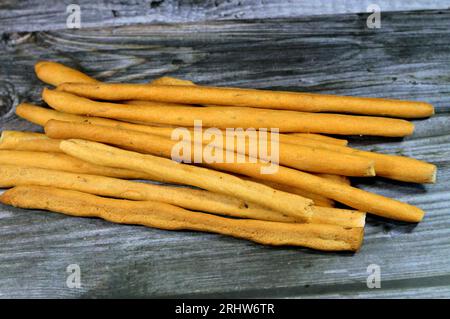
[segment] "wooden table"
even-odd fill
[[[33,64],[40,59],[55,60],[81,69],[101,80],[145,82],[162,75],[176,76],[206,84],[420,100],[434,103],[437,113],[432,119],[414,121],[417,127],[414,136],[405,139],[369,138],[351,138],[351,145],[369,150],[412,156],[439,165],[438,183],[434,185],[418,185],[382,180],[353,180],[358,187],[402,200],[421,207],[428,213],[423,222],[415,225],[368,217],[364,247],[358,254],[320,252],[298,248],[273,248],[223,236],[193,232],[174,232],[114,224],[96,219],[73,218],[53,213],[0,206],[0,297],[183,297],[450,297],[450,10],[383,13],[381,29],[367,29],[366,23],[367,14],[348,14],[276,19],[193,22],[170,25],[155,24],[58,31],[14,32],[14,25],[2,37],[0,44],[0,129],[40,131],[37,127],[14,116],[14,107],[21,101],[39,102],[43,85],[33,74]],[[81,269],[81,289],[66,287],[67,266],[76,263]],[[381,289],[368,289],[366,283],[369,264],[378,264],[381,270]]]

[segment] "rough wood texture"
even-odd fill
[[[262,19],[273,18],[293,18],[303,16],[367,12],[369,5],[377,4],[383,12],[434,9],[446,10],[450,7],[450,0],[376,0],[279,0],[275,1],[257,0],[152,0],[118,1],[94,1],[85,0],[71,1],[49,0],[45,1],[37,0],[16,1],[12,0],[3,0],[0,4],[0,32],[46,31],[66,28],[67,12],[67,5],[74,3],[79,4],[81,11],[81,28],[127,25],[141,23],[179,23],[221,20]]]
[[[358,254],[327,253],[295,248],[272,248],[222,236],[190,232],[173,232],[113,224],[95,219],[72,218],[42,211],[30,211],[0,206],[0,297],[161,297],[165,296],[250,297],[449,297],[450,275],[450,120],[450,55],[448,48],[450,37],[450,12],[426,12],[385,14],[380,30],[366,30],[364,15],[346,15],[283,20],[249,21],[125,27],[93,30],[5,34],[1,43],[0,68],[0,129],[38,129],[14,116],[13,110],[18,101],[38,102],[42,85],[32,73],[34,63],[39,59],[56,60],[82,69],[102,80],[143,82],[161,75],[172,75],[208,84],[398,98],[420,99],[435,104],[438,113],[433,119],[416,121],[417,131],[414,137],[405,139],[352,138],[351,145],[383,152],[403,154],[436,163],[439,168],[438,184],[425,186],[381,180],[359,180],[355,182],[360,187],[410,202],[427,210],[425,220],[417,226],[369,217],[364,247]],[[81,289],[66,288],[66,266],[77,263],[81,268]],[[366,288],[367,268],[370,263],[381,266],[382,289]]]

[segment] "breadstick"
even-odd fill
[[[318,134],[308,133],[291,133],[290,136],[298,136],[311,139],[333,144],[344,146],[348,146],[348,141],[344,139],[340,139],[327,136]]]
[[[187,107],[179,106],[175,107],[159,106],[150,107],[146,106],[119,104],[94,101],[65,92],[44,89],[43,98],[52,108],[69,113],[145,122],[185,126],[193,126],[195,120],[202,120],[204,126],[221,128],[225,129],[234,127],[247,128],[278,128],[280,132],[301,132],[339,134],[377,135],[384,136],[404,136],[412,134],[414,126],[411,122],[397,119],[358,116],[331,114],[320,114],[239,107]],[[162,86],[148,86],[156,89]],[[180,86],[170,86],[175,88]]]
[[[303,172],[282,166],[279,166],[278,171],[273,174],[260,174],[262,163],[250,163],[248,160],[243,163],[217,163],[203,164],[211,168],[283,184],[289,185],[303,189],[309,192],[319,194],[347,205],[357,210],[363,211],[388,218],[412,222],[419,222],[424,217],[424,212],[420,208],[350,186],[342,184]],[[87,161],[103,165],[139,170],[145,170],[141,159],[143,155],[92,142],[75,140],[61,142],[60,147],[66,153]],[[133,161],[135,158],[137,162]]]
[[[121,178],[136,179],[148,179],[160,181],[165,181],[156,179],[158,177],[146,173],[124,169],[119,169],[92,164],[62,153],[39,152],[29,151],[5,150],[0,150],[0,165],[16,165],[52,169],[70,172],[91,174]]]
[[[363,238],[364,228],[348,228],[332,225],[285,223],[240,219],[233,219],[189,211],[169,204],[151,201],[134,201],[105,198],[72,190],[65,190],[56,188],[33,186],[18,186],[0,195],[0,202],[5,204],[23,208],[42,209],[82,217],[99,217],[112,222],[126,224],[136,224],[151,227],[170,230],[191,230],[211,232],[250,240],[258,243],[270,245],[285,245],[302,246],[316,249],[333,251],[344,250],[356,251],[360,248]]]
[[[332,112],[412,118],[427,117],[435,113],[432,105],[424,102],[407,101],[388,99],[328,95],[292,92],[249,89],[184,85],[169,85],[123,84],[99,83],[95,84],[73,83],[63,83],[57,87],[60,90],[95,99],[112,100],[146,100],[192,104],[210,104],[260,108],[283,109],[306,112]]]
[[[312,147],[326,149],[332,151],[355,155],[369,158],[374,160],[375,162],[376,175],[395,180],[418,183],[435,183],[436,179],[437,169],[435,165],[409,157],[385,154],[360,150],[348,147],[345,147],[298,137],[297,142],[302,145]]]
[[[161,136],[135,131],[82,123],[64,122],[51,120],[46,123],[45,128],[47,136],[60,139],[76,138],[89,140],[122,146],[132,150],[141,151],[145,151],[159,156],[162,151],[165,157],[170,157],[173,148],[178,142]],[[283,165],[307,171],[346,175],[351,176],[375,176],[373,161],[361,157],[344,156],[340,153],[332,152],[289,144],[279,144],[279,163]],[[228,145],[224,142],[223,144],[224,150],[249,155],[249,145],[246,143],[247,148],[240,149],[235,150],[234,145]],[[270,161],[269,155],[260,159]]]
[[[69,140],[60,142],[60,148],[67,154],[81,158],[83,158],[90,152],[92,157],[88,162],[110,161],[113,167],[128,166],[137,168],[141,171],[159,176],[170,181],[197,187],[214,192],[228,195],[253,202],[276,211],[282,212],[287,215],[295,217],[308,222],[312,214],[311,207],[314,202],[300,196],[276,190],[261,184],[243,180],[235,176],[204,168],[174,162],[170,159],[123,150],[113,147],[98,143],[81,140]],[[111,156],[109,159],[104,158],[107,153]]]
[[[70,122],[80,122],[98,125],[121,128],[145,132],[153,134],[161,135],[170,137],[172,132],[173,128],[169,127],[158,127],[135,124],[97,117],[83,116],[60,112],[55,110],[41,107],[27,103],[21,103],[16,108],[16,113],[18,116],[38,125],[43,126],[51,119]]]
[[[235,217],[284,222],[299,222],[296,218],[287,216],[275,211],[267,209],[259,205],[232,197],[203,190],[135,182],[108,177],[85,174],[77,174],[54,170],[8,165],[1,165],[0,170],[0,187],[9,187],[25,185],[47,186],[75,190],[96,195],[133,200],[151,200],[170,204],[188,209]],[[314,207],[310,222],[315,223],[339,225],[345,227],[364,227],[365,221],[365,213],[350,210]]]
[[[47,61],[40,61],[35,64],[35,72],[38,78],[42,81],[53,86],[57,86],[61,84],[66,82],[93,83],[97,83],[98,81],[91,77],[81,72],[69,67],[59,63]]]
[[[51,109],[41,107],[27,103],[22,103],[16,107],[16,114],[21,117],[37,125],[44,126],[46,122],[52,119],[69,122],[81,122],[91,124],[113,127],[126,129],[153,134],[167,137],[171,137],[173,129],[172,127],[160,127],[136,124],[98,117],[77,115],[61,112]],[[292,134],[278,134],[280,144],[281,143],[293,144],[298,145],[305,138],[298,138]],[[221,130],[221,131],[225,137],[225,130]],[[194,129],[188,128],[192,131]]]
[[[0,138],[0,150],[8,150],[29,151],[52,152],[60,152],[59,146],[60,140],[48,138],[45,134],[39,133],[30,132],[14,131],[2,131]]]

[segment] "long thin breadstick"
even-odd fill
[[[18,165],[30,167],[34,167],[58,170],[77,173],[93,174],[97,175],[131,179],[150,179],[164,182],[164,180],[157,179],[157,177],[143,172],[107,167],[93,164],[65,154],[61,153],[40,152],[32,151],[0,150],[0,165]]]
[[[45,126],[46,122],[52,119],[69,122],[79,122],[126,129],[143,132],[168,137],[170,138],[173,131],[173,127],[161,127],[138,124],[103,118],[99,117],[76,115],[62,112],[51,109],[41,107],[27,103],[21,103],[16,108],[16,114],[21,117],[31,122],[41,126]],[[279,142],[283,143],[299,145],[304,138],[300,137],[300,142],[298,137],[289,134],[278,134]],[[225,137],[225,130],[221,130],[221,131]],[[193,131],[193,128],[188,128],[192,131]]]
[[[292,186],[333,199],[360,211],[364,211],[388,218],[412,222],[418,222],[423,219],[424,213],[420,208],[382,196],[332,181],[300,171],[280,166],[275,174],[260,174],[262,163],[251,163],[246,161],[243,163],[216,163],[204,164],[209,167],[238,174]],[[141,160],[143,155],[137,153],[126,151],[96,143],[76,140],[61,142],[60,146],[63,151],[71,155],[81,159],[103,165],[148,171]]]
[[[193,212],[168,204],[151,201],[133,201],[105,198],[76,191],[45,187],[33,186],[18,186],[3,193],[0,197],[0,202],[17,207],[48,210],[74,216],[87,217],[99,217],[112,222],[126,224],[135,224],[170,230],[193,230],[217,233],[250,240],[258,243],[270,245],[287,245],[302,246],[316,249],[333,251],[344,250],[356,251],[360,248],[363,238],[364,228],[348,228],[332,225],[285,223],[240,219],[232,219],[201,213]]]
[[[48,61],[40,61],[35,64],[35,72],[38,78],[44,82],[51,85],[56,86],[66,82],[85,83],[97,83],[98,81],[91,77],[81,72],[69,67],[59,63]]]
[[[387,99],[314,94],[306,93],[260,90],[252,89],[228,88],[185,85],[169,85],[121,84],[100,83],[96,84],[72,83],[59,84],[58,89],[85,97],[108,100],[146,100],[193,104],[210,104],[278,109],[285,109],[306,112],[334,112],[373,115],[413,118],[427,117],[435,113],[433,106],[424,102],[407,101]]]
[[[29,151],[52,152],[60,152],[59,146],[60,140],[56,139],[52,139],[41,133],[28,132],[16,131],[2,131],[0,138],[0,150],[8,150]]]
[[[404,120],[385,118],[331,114],[319,114],[239,107],[188,107],[148,106],[120,104],[94,101],[65,92],[44,89],[43,98],[51,107],[63,112],[143,122],[185,126],[193,126],[195,120],[201,120],[204,126],[223,128],[237,127],[248,128],[278,128],[280,132],[304,132],[338,134],[378,135],[383,136],[404,136],[411,135],[415,126],[410,122]]]
[[[151,200],[170,204],[188,209],[235,217],[284,222],[299,222],[296,218],[284,215],[282,213],[267,209],[259,205],[232,197],[203,190],[135,182],[108,177],[85,174],[77,174],[60,171],[11,165],[1,165],[0,170],[0,187],[10,187],[24,185],[31,185],[55,187],[80,191],[97,195],[111,197],[134,200]],[[314,207],[310,222],[314,223],[340,225],[346,227],[364,227],[365,221],[365,213],[356,211],[331,208]]]
[[[138,170],[157,175],[172,182],[180,183],[197,187],[211,191],[228,195],[247,200],[266,207],[309,222],[312,212],[311,207],[314,202],[300,196],[276,190],[261,184],[243,180],[235,176],[219,172],[204,168],[192,166],[175,162],[171,160],[151,155],[146,155],[134,152],[122,150],[99,143],[80,140],[68,140],[60,142],[60,148],[66,153],[80,158],[85,157],[90,153],[92,157],[90,161],[101,161],[105,160],[105,155],[109,154],[112,165],[107,165],[116,167],[125,166],[130,166],[138,168]]]
[[[291,133],[288,135],[293,136],[298,136],[315,140],[321,141],[327,143],[339,145],[343,146],[347,146],[348,145],[348,141],[344,139],[340,139],[327,136],[318,134],[308,133]]]
[[[45,126],[46,134],[50,137],[60,139],[76,138],[90,140],[123,146],[135,150],[144,150],[148,151],[152,148],[153,154],[158,155],[161,151],[160,147],[164,147],[166,154],[171,154],[171,152],[178,142],[160,136],[134,131],[81,123],[65,122],[50,120]],[[323,150],[289,144],[279,144],[279,163],[283,165],[307,171],[354,176],[374,176],[375,172],[372,160],[363,157],[345,156],[340,153],[331,152]],[[249,155],[249,144],[246,143],[246,148],[235,150],[234,145],[228,145],[225,140],[222,144],[225,150],[232,152]],[[270,155],[259,159],[270,161]],[[270,148],[267,152],[273,152]],[[141,148],[140,149],[140,145],[145,145]],[[204,144],[208,144],[205,140]]]
[[[348,147],[345,147],[328,143],[324,143],[320,141],[315,141],[308,139],[297,137],[297,142],[301,145],[325,149],[332,151],[355,155],[369,158],[374,160],[375,162],[376,175],[379,176],[406,182],[423,183],[436,183],[437,168],[435,165],[409,157],[385,154],[360,150]]]

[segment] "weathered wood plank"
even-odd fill
[[[315,15],[334,15],[338,14],[367,12],[369,6],[376,2],[369,0],[337,0],[333,1],[321,0],[293,0],[271,1],[249,0],[205,0],[201,1],[195,0],[182,1],[172,0],[103,1],[96,1],[80,0],[75,2],[81,9],[81,28],[129,25],[148,23],[179,23],[221,20],[260,19],[277,18],[291,18]],[[30,0],[24,1],[4,0],[0,5],[0,30],[6,32],[43,31],[62,29],[66,29],[67,11],[67,6],[75,1],[48,1]],[[450,8],[450,1],[444,0],[401,1],[397,0],[377,0],[376,4],[383,12],[439,9],[444,10]]]
[[[15,34],[3,41],[0,59],[0,129],[39,129],[14,116],[13,110],[18,101],[39,102],[42,85],[31,72],[37,59],[57,60],[82,69],[102,80],[143,82],[163,74],[192,79],[200,83],[330,93],[418,99],[435,103],[438,113],[433,119],[416,121],[417,133],[406,140],[352,137],[352,144],[367,149],[408,155],[432,162],[439,166],[439,184],[425,186],[382,180],[354,180],[360,187],[416,204],[426,210],[428,216],[417,226],[369,217],[364,248],[357,254],[324,253],[295,248],[272,248],[222,236],[190,232],[171,232],[132,226],[116,225],[96,219],[71,218],[47,212],[24,210],[0,206],[0,297],[157,297],[166,296],[319,297],[392,297],[449,296],[450,252],[450,184],[449,65],[450,12],[385,14],[382,30],[367,30],[364,16],[310,17],[292,20],[249,21],[125,27],[103,29]],[[66,285],[66,267],[73,263],[81,265],[82,289],[69,289]],[[367,266],[373,263],[381,266],[382,287],[379,291],[366,288]]]

